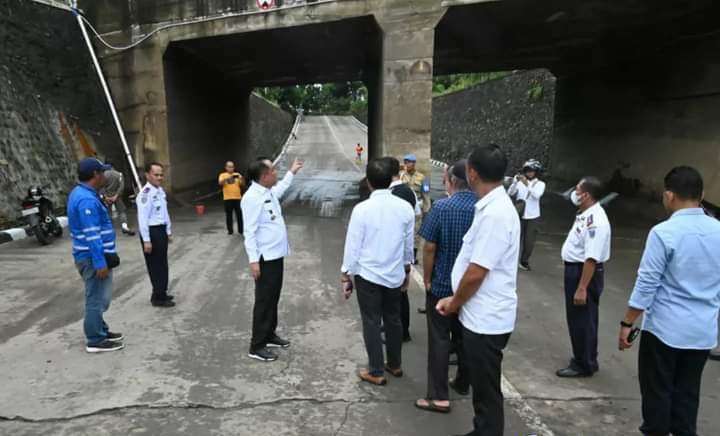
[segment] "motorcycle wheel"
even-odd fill
[[[52,233],[56,238],[60,238],[61,237],[63,233],[63,229],[56,217],[53,217],[53,224],[54,228]]]
[[[37,226],[34,230],[35,230],[35,235],[38,241],[41,245],[48,245],[52,242],[52,238],[49,234],[45,233],[41,227]]]

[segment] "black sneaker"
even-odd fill
[[[120,350],[124,348],[124,344],[121,342],[115,342],[108,340],[106,340],[101,343],[96,345],[87,345],[85,350],[89,353],[95,353],[110,352]]]
[[[124,338],[123,334],[121,333],[117,333],[109,332],[107,333],[107,337],[106,339],[111,342],[122,342]]]
[[[287,348],[290,346],[290,342],[277,336],[274,337],[274,338],[269,341],[268,342],[266,346],[266,347],[271,348]]]
[[[277,360],[278,356],[274,353],[264,348],[248,352],[248,357],[258,360],[262,361],[269,362]]]
[[[530,267],[529,263],[520,263],[519,266],[520,269],[527,271],[531,271],[531,267]]]
[[[135,236],[136,234],[137,233],[133,231],[128,229],[122,229],[122,233],[128,236]]]
[[[157,307],[170,308],[175,306],[176,304],[175,302],[169,299],[167,300],[157,300],[151,301],[152,306]]]

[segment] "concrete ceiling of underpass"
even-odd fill
[[[541,67],[549,68],[558,73],[592,68],[649,54],[677,40],[720,29],[717,18],[720,14],[720,2],[713,0],[680,1],[674,0],[550,0],[546,1],[528,0],[505,0],[450,8],[438,25],[435,37],[435,74],[442,74],[464,72],[521,69]]]
[[[174,56],[185,54],[221,73],[225,79],[250,87],[261,86],[288,85],[302,83],[318,83],[365,79],[376,70],[380,57],[380,31],[373,17],[360,17],[325,23],[252,32],[171,43],[166,54],[170,53]]]

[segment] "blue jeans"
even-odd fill
[[[97,280],[95,270],[90,259],[87,259],[76,262],[76,266],[85,284],[85,306],[84,329],[87,340],[87,346],[93,346],[99,344],[106,340],[109,329],[103,318],[103,313],[108,309],[110,305],[112,285],[112,271],[107,279],[103,280]]]

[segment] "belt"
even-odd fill
[[[149,228],[153,228],[166,227],[166,224],[159,224],[155,225],[150,225]]]
[[[566,266],[583,266],[584,264],[584,262],[569,262],[565,261],[564,264]],[[604,263],[596,263],[596,267],[599,267],[604,265]]]

